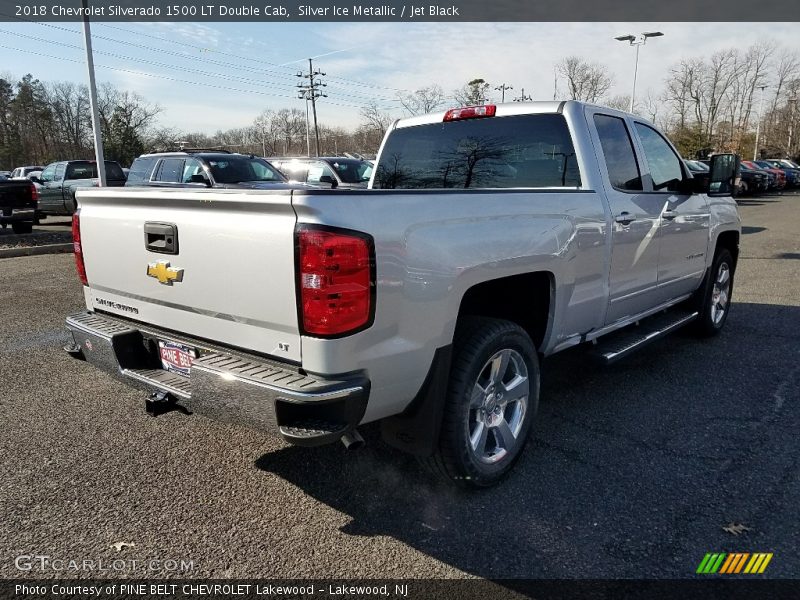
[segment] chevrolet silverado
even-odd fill
[[[517,461],[536,417],[542,358],[589,341],[600,361],[612,362],[684,324],[707,336],[719,333],[727,320],[739,245],[740,221],[734,199],[739,158],[725,153],[712,157],[708,178],[694,179],[670,141],[644,118],[611,109],[569,101],[476,106],[398,120],[386,133],[368,189],[199,190],[139,188],[81,189],[73,222],[75,256],[87,309],[66,319],[74,340],[66,350],[150,393],[149,408],[175,404],[190,412],[255,427],[298,445],[360,442],[356,426],[378,420],[387,443],[417,455],[436,473],[453,482],[477,487],[495,484]]]

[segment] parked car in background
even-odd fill
[[[773,174],[776,178],[776,187],[780,190],[785,188],[787,184],[786,174],[784,170],[773,166],[766,161],[760,160],[748,161]]]
[[[800,166],[787,159],[766,159],[765,162],[776,168],[783,170],[785,174],[788,186],[796,187],[796,186],[800,185]]]
[[[751,194],[757,194],[766,191],[769,185],[769,179],[767,173],[759,169],[755,169],[748,167],[744,164],[740,164],[740,176],[739,193],[743,195]]]
[[[126,186],[171,187],[256,188],[286,187],[287,180],[281,172],[263,158],[219,150],[182,150],[168,152],[145,154],[134,160],[128,175]]]
[[[25,166],[16,168],[11,172],[10,179],[27,179],[28,175],[34,172],[40,172],[45,168],[42,166]]]
[[[75,192],[78,187],[93,187],[99,184],[96,161],[81,160],[54,162],[45,167],[38,179],[33,181],[38,184],[39,196],[39,213],[46,215],[70,215],[74,213],[76,208]],[[106,178],[108,187],[118,187],[125,185],[125,178],[119,163],[112,161],[105,161]]]
[[[0,226],[4,229],[10,224],[15,234],[31,233],[36,216],[38,192],[32,181],[3,178],[0,182]]]
[[[0,180],[5,180],[10,178],[10,174],[12,174],[8,171],[0,171]]]
[[[771,169],[767,169],[752,161],[744,160],[740,162],[747,168],[761,172],[766,175],[768,183],[767,190],[779,190],[779,179],[777,173],[772,171],[778,171]],[[785,184],[785,174],[781,172],[781,179]]]
[[[291,181],[305,183],[317,186],[323,186],[327,185],[333,188],[351,189],[356,188],[366,188],[370,179],[373,168],[372,164],[360,159],[347,157],[274,157],[267,159],[273,164]]]

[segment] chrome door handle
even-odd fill
[[[622,212],[621,214],[615,217],[615,221],[624,225],[627,225],[636,220],[634,216],[627,212]]]
[[[672,210],[667,210],[663,211],[662,216],[664,219],[671,220],[675,219],[678,215],[679,214]]]

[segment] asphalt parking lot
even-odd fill
[[[0,523],[0,578],[92,575],[87,573],[18,571],[14,557],[37,554],[66,559],[189,560],[191,572],[115,572],[103,576],[292,577],[680,578],[692,576],[706,552],[774,552],[767,576],[796,578],[800,564],[800,451],[800,235],[800,193],[741,200],[744,232],[731,316],[721,337],[699,341],[681,332],[608,369],[590,364],[583,348],[546,359],[539,417],[530,444],[512,476],[499,487],[476,493],[444,488],[420,471],[415,461],[381,444],[374,427],[365,429],[368,446],[350,453],[339,444],[314,450],[291,447],[248,430],[174,412],[153,419],[145,414],[142,394],[62,352],[64,316],[82,308],[83,298],[71,255],[11,258],[0,261]],[[739,536],[722,529],[731,523],[745,526]]]

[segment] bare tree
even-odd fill
[[[443,89],[437,83],[432,85],[418,89],[412,93],[408,94],[399,94],[398,99],[405,109],[410,115],[414,115],[430,113],[443,104],[445,97]]]
[[[562,60],[557,66],[558,73],[566,80],[568,93],[571,99],[595,103],[599,101],[609,90],[613,82],[612,78],[608,73],[606,67],[598,63],[591,63],[576,56],[571,56]]]
[[[489,96],[490,84],[482,78],[477,78],[470,81],[461,88],[454,90],[453,94],[456,101],[462,106],[471,106],[484,104],[489,101]]]
[[[395,119],[386,111],[381,109],[375,102],[371,102],[360,109],[360,113],[364,127],[379,132],[381,139],[385,134],[389,126]]]

